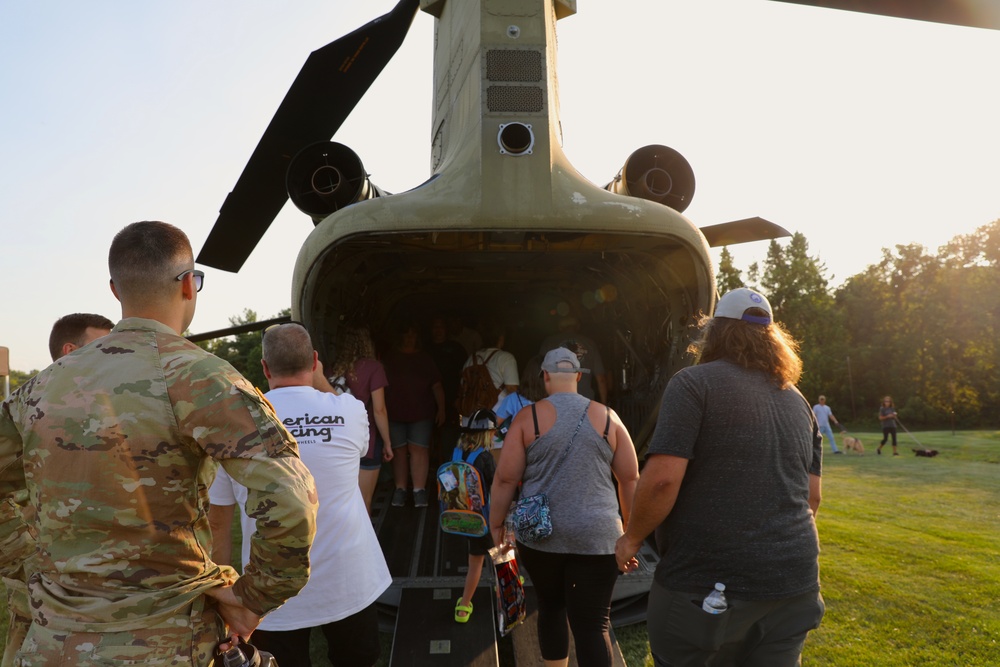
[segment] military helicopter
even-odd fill
[[[637,149],[607,184],[592,184],[571,166],[563,153],[556,72],[555,22],[576,12],[576,0],[449,2],[442,0],[401,0],[391,12],[314,52],[303,66],[228,198],[198,258],[198,263],[237,272],[289,198],[317,224],[296,261],[292,290],[292,317],[307,324],[322,351],[332,351],[338,329],[344,321],[364,322],[376,330],[392,330],[388,323],[427,315],[447,304],[473,319],[489,310],[515,325],[507,339],[521,358],[556,325],[553,313],[574,315],[604,350],[617,405],[640,447],[649,435],[663,383],[686,362],[688,326],[698,314],[712,312],[716,290],[707,247],[777,238],[789,232],[758,217],[699,228],[682,215],[695,193],[694,173],[685,158],[670,148],[654,145]],[[408,192],[389,196],[370,181],[360,158],[348,147],[329,141],[402,42],[418,8],[437,18],[430,178]],[[988,0],[942,3],[931,0],[783,0],[788,2],[983,27],[1000,27],[1000,11]]]
[[[197,258],[198,263],[238,272],[288,198],[316,224],[296,259],[292,289],[292,318],[307,325],[318,349],[328,353],[336,347],[338,329],[349,323],[364,323],[376,330],[390,330],[395,323],[452,308],[470,319],[496,313],[509,323],[509,340],[521,362],[534,354],[559,317],[573,314],[602,347],[606,365],[613,370],[612,401],[641,450],[651,434],[663,386],[672,374],[691,361],[687,353],[690,326],[701,313],[711,313],[717,294],[708,248],[788,236],[786,229],[757,217],[698,228],[683,215],[695,192],[694,170],[679,152],[657,144],[637,149],[604,185],[590,182],[563,155],[557,80],[555,38],[557,21],[577,12],[576,0],[488,0],[461,2],[442,0],[401,0],[392,11],[311,54],[254,151]],[[433,109],[429,178],[406,193],[388,194],[371,182],[360,158],[348,147],[330,140],[400,45],[418,9],[436,17]],[[401,524],[378,526],[385,553],[403,559],[390,567],[395,575],[442,578],[456,573],[423,569],[422,561],[447,562],[427,536]],[[624,578],[615,592],[616,623],[642,619],[649,576]],[[897,3],[866,3],[865,11],[892,10]],[[404,607],[398,586],[384,603]],[[844,8],[863,3],[811,2]],[[411,543],[429,554],[426,559],[412,553]]]
[[[556,21],[576,13],[576,0],[449,2],[445,0],[401,0],[392,11],[309,55],[229,196],[196,261],[228,271],[238,271],[289,198],[317,225],[300,250],[293,276],[292,318],[307,324],[320,350],[333,351],[339,326],[357,321],[386,332],[394,323],[428,316],[446,304],[471,319],[491,313],[513,324],[507,338],[519,359],[527,359],[561,316],[574,315],[603,350],[617,407],[641,450],[650,434],[665,380],[689,361],[686,351],[691,322],[713,308],[717,290],[707,248],[790,236],[786,229],[757,217],[699,228],[682,215],[694,196],[695,178],[689,162],[674,149],[654,144],[637,149],[607,184],[593,184],[574,169],[563,154],[556,69]],[[349,147],[330,140],[400,45],[418,8],[437,18],[430,178],[412,190],[390,196],[370,181],[361,160]],[[945,6],[933,1],[809,0],[795,3],[986,27],[1000,23],[997,9],[975,1]]]
[[[300,250],[293,276],[292,318],[306,324],[319,351],[334,351],[341,326],[362,322],[376,331],[391,331],[396,323],[426,317],[447,308],[471,319],[498,314],[508,325],[507,346],[523,364],[564,316],[574,315],[602,348],[606,367],[614,369],[613,404],[641,447],[651,434],[664,384],[674,372],[688,363],[689,324],[713,308],[717,290],[708,247],[790,235],[786,230],[759,217],[699,228],[682,215],[696,190],[693,171],[685,158],[667,146],[653,145],[637,149],[603,186],[588,181],[570,165],[562,151],[555,46],[556,21],[576,12],[576,0],[491,0],[464,2],[402,0],[388,13],[311,54],[283,100],[221,212],[196,261],[228,271],[238,271],[288,198],[316,224]],[[361,160],[349,147],[329,140],[401,43],[418,8],[436,17],[431,177],[410,191],[390,196],[370,181]],[[451,558],[435,524],[401,513],[376,511],[377,531],[396,583],[381,601],[388,625],[408,608],[423,609],[432,601],[408,604],[414,581],[449,581],[464,556]],[[616,590],[615,622],[635,622],[643,617],[655,554],[649,550],[643,575],[631,577]]]
[[[649,436],[664,381],[687,362],[688,327],[700,312],[711,312],[717,292],[708,247],[790,235],[786,230],[759,217],[700,228],[681,215],[695,192],[694,174],[686,159],[669,147],[654,145],[637,149],[603,187],[587,180],[568,163],[561,146],[555,41],[556,21],[577,11],[574,0],[462,2],[401,0],[392,11],[311,54],[264,134],[196,260],[231,272],[239,269],[288,198],[316,223],[295,261],[292,318],[307,324],[320,350],[331,350],[343,322],[364,322],[376,330],[391,330],[393,322],[428,316],[446,304],[471,318],[494,313],[510,323],[507,341],[522,362],[536,352],[540,340],[554,331],[559,315],[573,314],[603,349],[606,366],[615,369],[616,406],[639,442]],[[388,195],[370,181],[361,161],[349,147],[328,141],[402,41],[418,7],[437,18],[434,64],[434,104],[430,178],[407,193]]]

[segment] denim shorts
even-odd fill
[[[429,447],[434,424],[433,418],[414,422],[404,422],[390,421],[389,425],[390,429],[390,435],[393,449],[398,449],[409,444],[425,448]]]
[[[382,455],[384,443],[382,437],[377,431],[367,452],[360,458],[360,468],[363,470],[379,470],[382,465]]]

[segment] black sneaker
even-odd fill
[[[405,503],[407,493],[406,489],[396,488],[393,493],[391,500],[391,506],[396,507],[403,507]]]
[[[428,506],[428,495],[426,489],[415,489],[414,492],[414,507],[420,508]]]

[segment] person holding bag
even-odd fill
[[[517,543],[519,559],[534,585],[538,601],[538,637],[545,664],[566,665],[568,658],[568,627],[572,629],[578,661],[582,667],[611,665],[610,616],[611,596],[619,571],[614,554],[615,543],[627,525],[638,474],[637,456],[630,435],[615,412],[576,393],[582,371],[576,353],[561,347],[546,353],[540,370],[549,397],[517,413],[508,431],[491,491],[490,525],[495,544],[503,544],[505,521],[519,484],[522,498],[544,495],[552,528],[551,534],[534,540],[527,532],[518,532]],[[609,470],[618,482],[617,492]]]

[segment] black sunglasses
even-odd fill
[[[180,281],[188,274],[192,274],[194,280],[194,284],[196,288],[196,292],[200,292],[204,284],[204,279],[205,275],[203,271],[195,269],[189,269],[176,276],[175,280]]]

